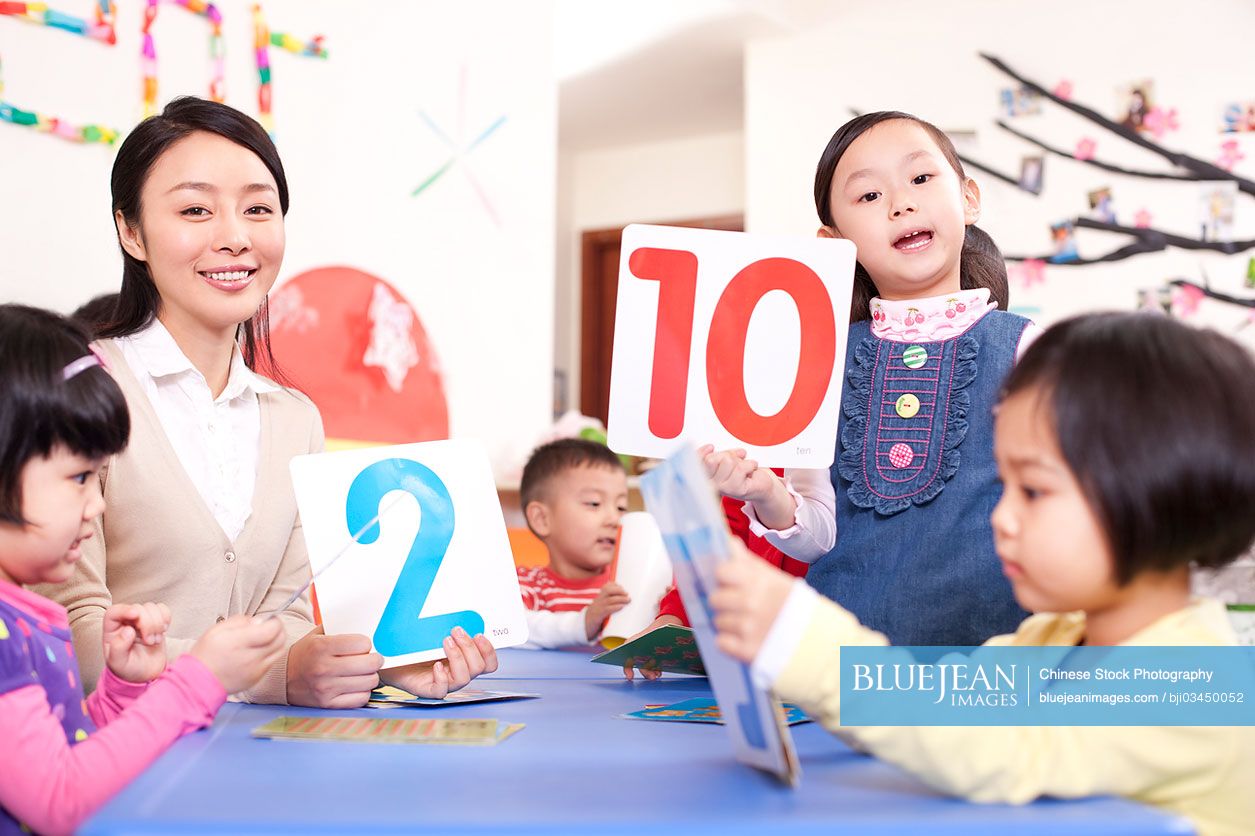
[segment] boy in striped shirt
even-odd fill
[[[561,439],[536,448],[524,469],[520,489],[522,507],[530,530],[547,546],[549,565],[517,569],[524,604],[528,611],[529,648],[550,648],[587,644],[596,640],[607,618],[630,602],[623,587],[608,580],[621,518],[627,509],[628,490],[625,471],[617,456],[603,445],[582,439]]]

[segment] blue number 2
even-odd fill
[[[416,461],[394,458],[373,463],[356,476],[349,490],[346,502],[346,521],[350,532],[358,531],[378,513],[382,498],[392,490],[405,490],[418,500],[421,514],[419,528],[373,637],[374,646],[385,656],[395,656],[440,648],[444,639],[456,625],[473,635],[484,632],[484,620],[479,613],[467,610],[425,617],[419,616],[445,556],[454,531],[454,508],[448,489],[433,471]],[[370,544],[378,539],[380,527],[377,521],[360,538],[359,543]]]

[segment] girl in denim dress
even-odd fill
[[[751,529],[790,556],[811,563],[806,581],[897,645],[979,645],[991,636],[1012,631],[1027,614],[1015,601],[993,549],[990,515],[1002,492],[993,457],[993,409],[1001,383],[1039,329],[1024,318],[1007,312],[1007,279],[1001,254],[990,238],[974,225],[980,214],[980,189],[966,174],[951,141],[933,125],[901,112],[876,112],[852,119],[833,135],[818,164],[815,187],[821,237],[847,238],[857,244],[858,258],[835,459],[830,470],[786,470],[783,480],[736,450],[717,452],[704,447],[707,470],[723,494],[744,500]]]

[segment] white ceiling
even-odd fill
[[[557,0],[556,11],[555,60],[560,80],[559,143],[564,152],[741,129],[743,118],[743,51],[747,40],[791,33],[833,19],[843,4],[833,0],[638,0],[626,9],[621,0]]]

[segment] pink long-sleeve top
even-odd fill
[[[0,580],[0,834],[23,833],[23,826],[38,833],[69,833],[149,765],[180,736],[209,725],[227,695],[214,675],[196,658],[187,654],[174,661],[161,676],[147,684],[125,682],[106,670],[95,693],[84,699],[65,608],[27,589]]]

